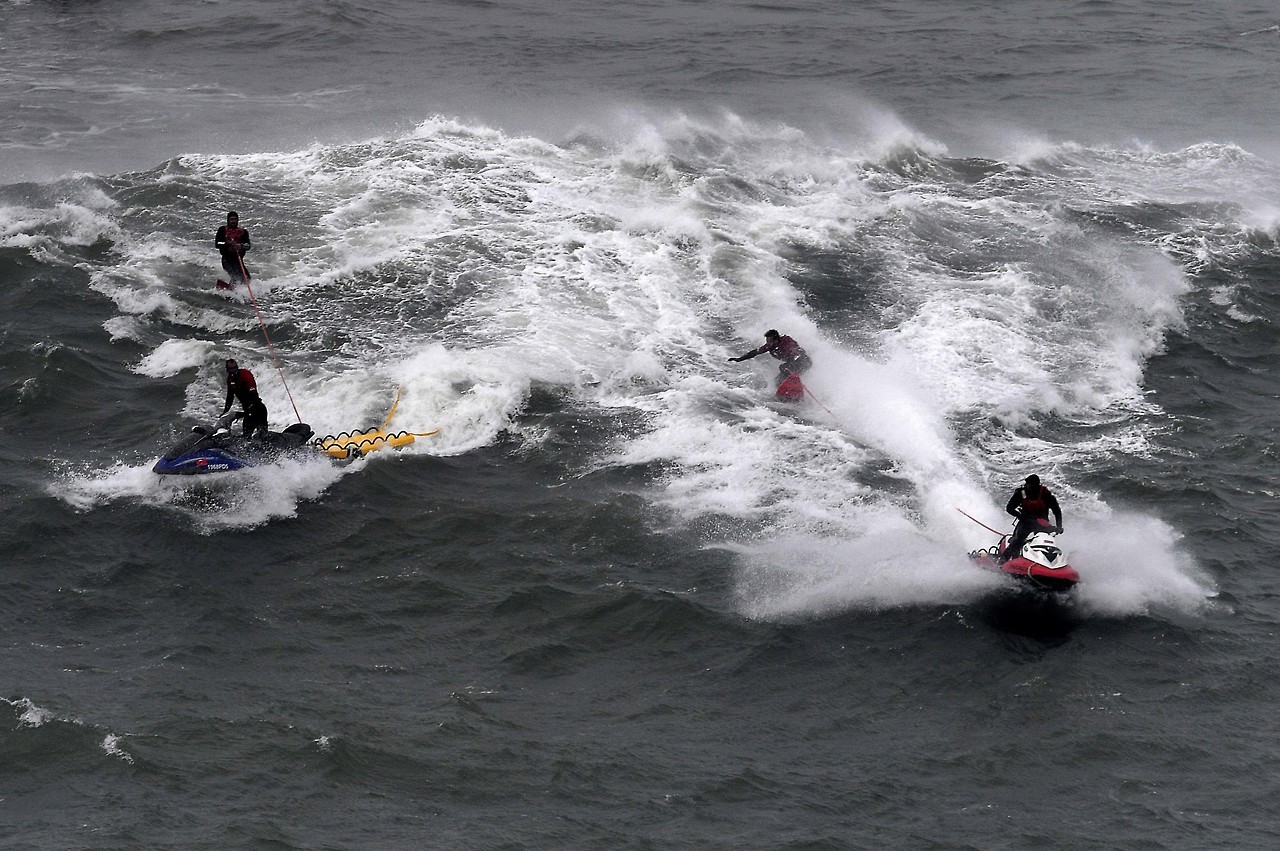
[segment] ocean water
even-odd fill
[[[0,2],[0,509],[0,686],[0,846],[16,848],[1275,848],[1280,841],[1277,644],[1277,354],[1280,198],[1280,14],[1264,3],[643,2],[612,9],[578,2]],[[150,471],[165,447],[221,409],[223,358],[253,369],[276,429],[302,419],[323,435],[381,424],[435,435],[343,465],[319,455],[179,482]],[[1058,494],[1079,588],[1045,599],[971,566],[965,554],[1001,530],[1009,491],[1034,471]],[[771,364],[727,360],[759,344],[767,327],[795,336],[815,359],[802,404],[773,401]],[[219,292],[212,235],[231,208],[253,235],[253,291]]]

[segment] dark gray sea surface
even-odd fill
[[[1273,848],[1280,842],[1276,645],[1279,604],[1275,382],[1280,174],[1272,149],[1280,18],[1264,4],[1036,3],[706,4],[358,3],[0,3],[0,511],[0,846],[18,848]],[[417,439],[349,461],[310,450],[236,472],[168,478],[151,469],[168,447],[222,410],[226,357],[254,371],[274,430],[303,420],[320,436],[384,426]],[[1077,589],[1051,597],[974,566],[966,553],[996,543],[1009,493],[1032,471],[1059,497]],[[776,327],[813,356],[804,402],[778,402],[769,357],[735,362]],[[233,208],[252,235],[252,287],[221,290],[213,233]]]
[[[658,0],[604,5],[577,0],[473,2],[267,0],[250,4],[218,0],[203,3],[5,0],[0,5],[0,114],[0,180],[144,168],[183,152],[256,152],[400,133],[437,114],[557,141],[583,128],[619,135],[655,116],[732,114],[829,136],[839,144],[912,129],[952,145],[960,153],[992,154],[1058,141],[1179,147],[1207,140],[1239,142],[1258,154],[1276,153],[1274,118],[1280,111],[1275,68],[1280,55],[1280,23],[1273,5],[1255,0],[1136,2],[1112,0],[930,3],[881,0],[853,4],[828,0],[774,4],[733,0],[705,3]]]

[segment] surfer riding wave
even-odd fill
[[[781,335],[777,330],[771,329],[765,333],[765,344],[738,357],[729,358],[729,362],[740,362],[767,353],[776,359],[781,361],[777,381],[779,385],[792,376],[801,374],[812,366],[812,360],[801,346],[791,336]]]

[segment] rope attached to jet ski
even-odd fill
[[[999,531],[983,523],[958,507],[955,509],[958,511],[969,519],[996,535],[1003,536],[1005,533]]]
[[[244,282],[272,358],[274,362],[287,395],[299,423],[303,422],[295,402],[289,389],[279,360],[277,356],[262,315],[253,293],[250,283],[250,279],[241,257],[237,256]]]

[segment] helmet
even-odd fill
[[[778,331],[774,329],[769,329],[771,330],[766,331],[764,335],[766,339],[775,338],[781,337]]]

